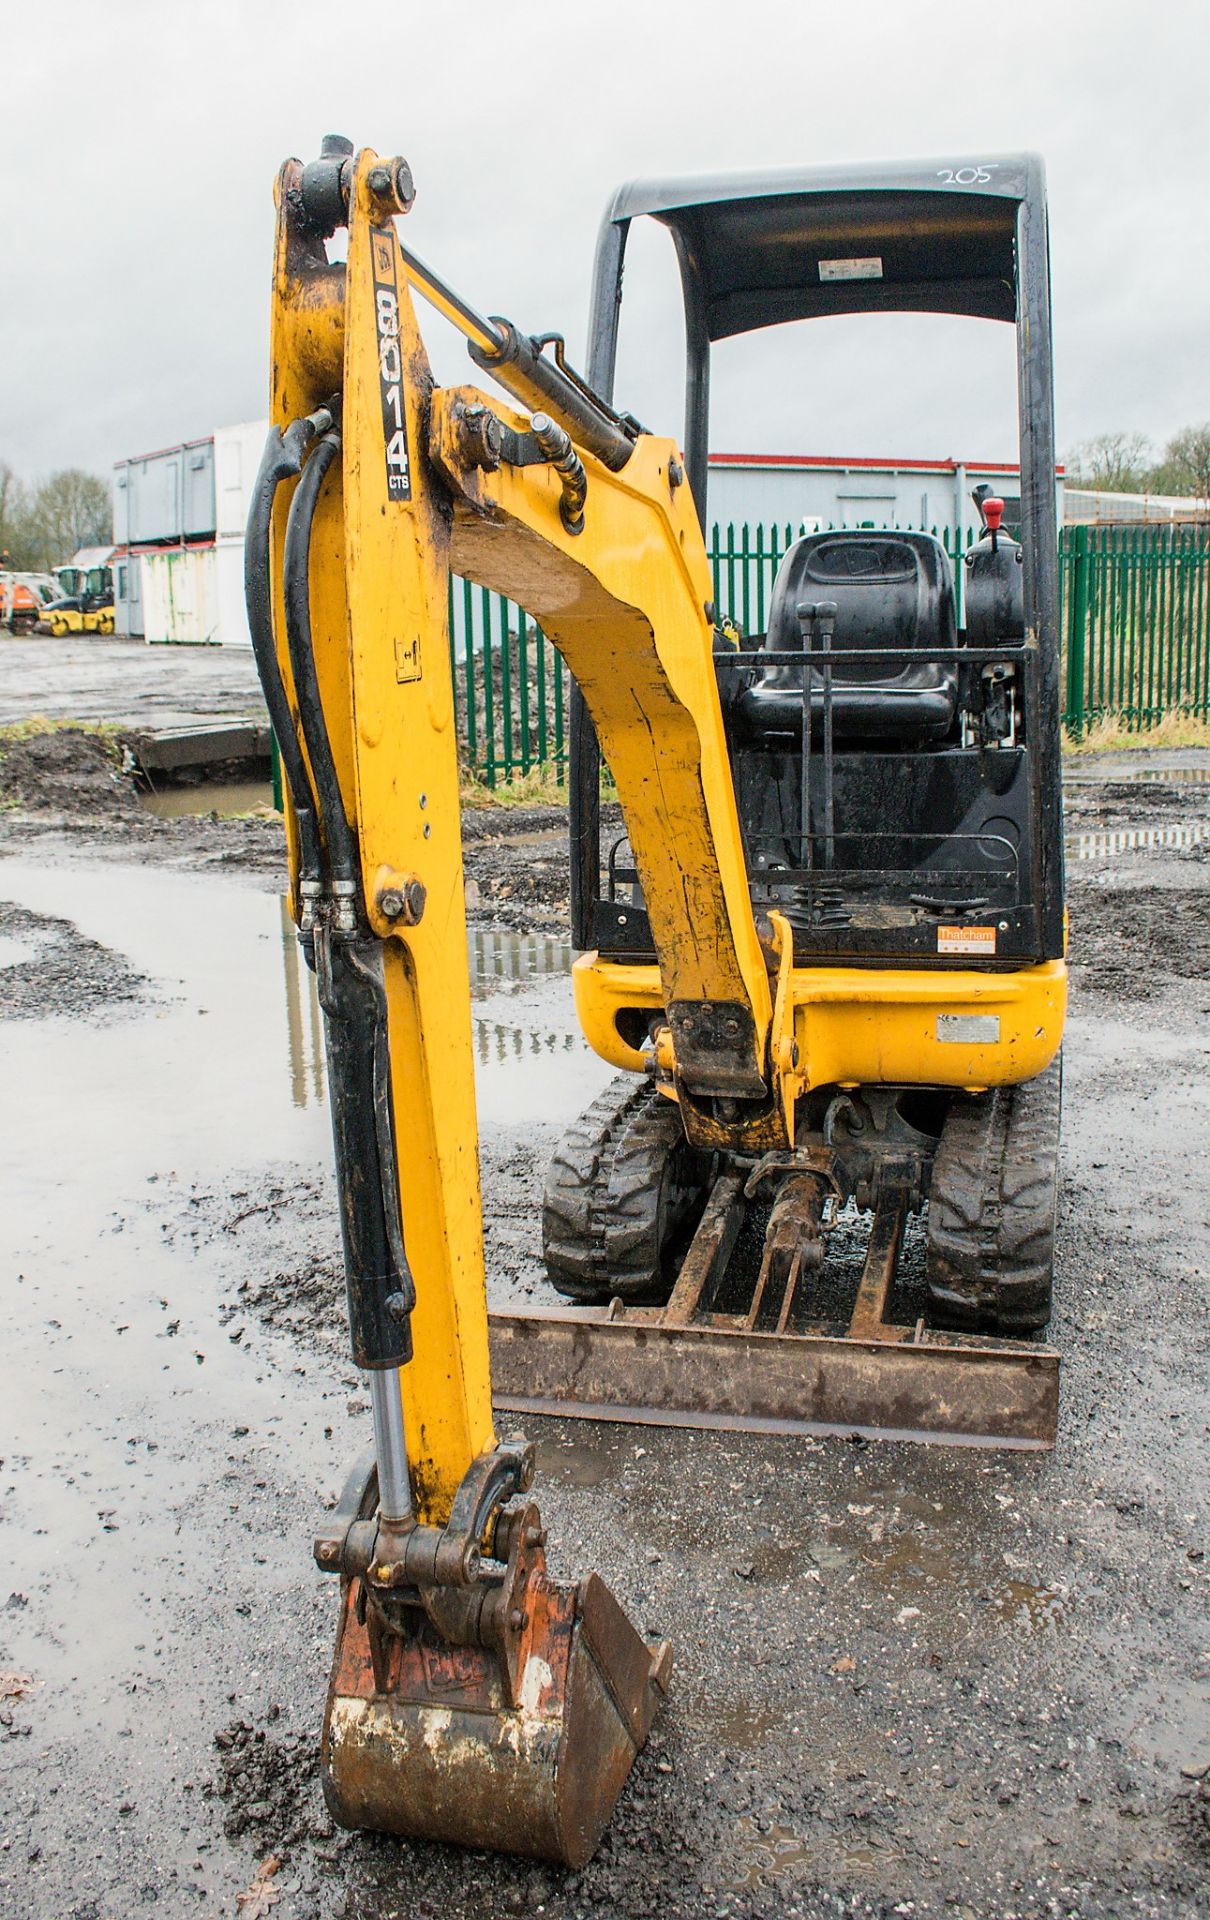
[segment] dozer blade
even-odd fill
[[[1059,1353],[1048,1346],[903,1328],[895,1340],[812,1333],[761,1332],[734,1325],[669,1325],[657,1310],[626,1307],[611,1317],[575,1311],[491,1316],[492,1364],[497,1406],[510,1412],[694,1428],[793,1434],[844,1434],[1020,1449],[1052,1449],[1057,1433]]]
[[[768,1254],[747,1312],[725,1313],[711,1310],[743,1219],[743,1182],[726,1174],[717,1181],[666,1307],[643,1307],[615,1300],[606,1313],[578,1310],[490,1316],[492,1375],[497,1406],[508,1410],[662,1425],[780,1433],[842,1433],[1024,1449],[1053,1448],[1058,1420],[1059,1353],[1045,1345],[891,1323],[887,1314],[908,1207],[904,1196],[891,1190],[875,1209],[863,1271],[846,1331],[824,1326],[789,1327],[799,1278],[797,1262],[789,1268],[780,1314],[767,1295]]]
[[[453,1645],[428,1627],[413,1639],[391,1639],[384,1688],[377,1687],[369,1632],[359,1616],[356,1582],[344,1597],[324,1726],[321,1770],[326,1801],[341,1825],[526,1855],[579,1868],[592,1856],[667,1686],[671,1657],[667,1642],[651,1648],[641,1639],[604,1583],[594,1574],[572,1589],[541,1578],[529,1582],[515,1702],[510,1702],[497,1656],[485,1647]]]

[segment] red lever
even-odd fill
[[[990,496],[983,501],[983,516],[986,530],[994,534],[1000,530],[1004,509],[1004,500],[994,496]]]

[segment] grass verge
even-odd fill
[[[1113,716],[1107,716],[1096,722],[1078,737],[1064,730],[1063,743],[1065,753],[1082,755],[1113,751],[1165,748],[1171,749],[1210,748],[1210,720],[1173,711],[1151,726],[1144,728],[1129,728]]]

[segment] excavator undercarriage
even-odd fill
[[[697,1153],[686,1145],[675,1110],[650,1085],[614,1082],[563,1139],[548,1174],[543,1221],[545,1259],[552,1283],[569,1299],[606,1313],[491,1317],[497,1399],[510,1410],[754,1429],[908,1434],[1013,1447],[1051,1446],[1058,1411],[1058,1353],[1028,1338],[1050,1320],[1059,1104],[1059,1066],[1021,1086],[946,1099],[894,1087],[831,1094],[815,1129],[802,1120],[794,1149],[752,1158]],[[907,1223],[925,1213],[923,1274],[914,1294],[899,1281]],[[824,1259],[838,1237],[846,1241],[847,1260]]]

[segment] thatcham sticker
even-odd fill
[[[410,501],[412,494],[407,438],[402,359],[399,335],[399,314],[394,235],[390,230],[374,229],[371,234],[376,323],[388,498],[397,501]]]
[[[996,931],[994,927],[970,925],[939,926],[937,930],[937,950],[939,954],[960,954],[990,957],[996,954]]]

